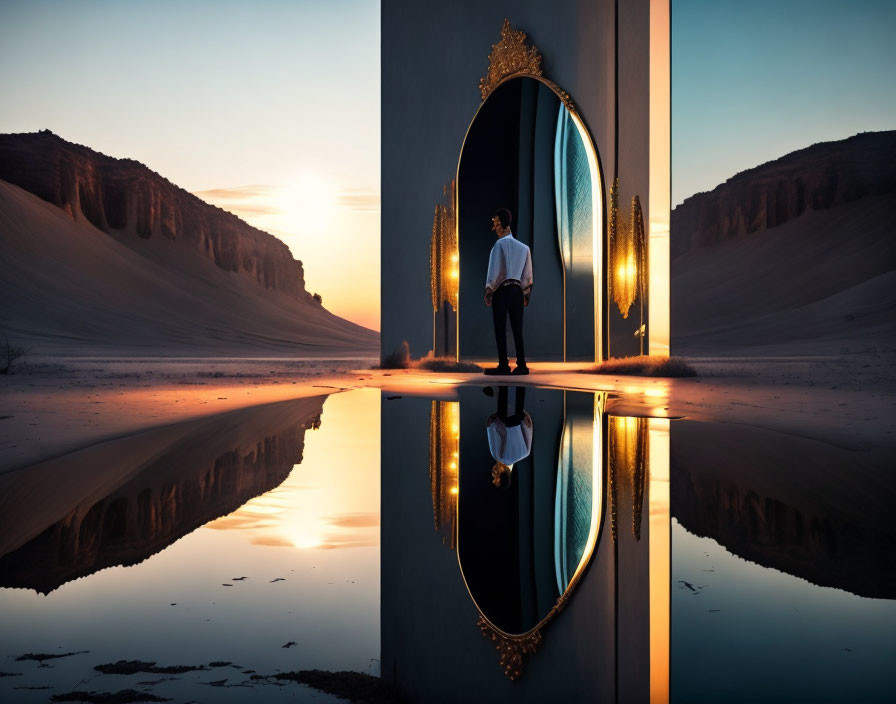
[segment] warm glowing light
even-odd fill
[[[650,0],[649,8],[649,190],[648,213],[649,217],[648,310],[649,321],[648,340],[648,354],[652,356],[668,356],[670,352],[670,233],[671,207],[671,116],[670,19],[670,0]],[[666,687],[666,701],[669,694]]]
[[[296,548],[305,549],[316,548],[323,544],[324,540],[321,530],[321,521],[294,513],[285,517],[283,531]]]
[[[433,311],[438,312],[446,300],[456,312],[458,304],[459,283],[457,237],[454,201],[455,186],[453,181],[443,188],[443,203],[435,205],[430,246],[430,280]],[[451,262],[450,269],[447,262]]]
[[[297,234],[304,233],[318,235],[325,229],[335,214],[338,201],[338,189],[330,182],[316,173],[299,173],[290,180],[286,186],[277,190],[276,203],[283,216],[282,220],[284,229]]]
[[[455,545],[455,527],[458,486],[458,476],[459,446],[458,442],[459,402],[440,401],[434,400],[431,405],[429,467],[435,529],[442,534],[443,543],[454,549]]]
[[[669,419],[650,419],[648,427],[649,458],[648,477],[648,497],[649,605],[649,675],[651,704],[668,704],[670,697],[669,687],[670,635],[671,529],[670,492],[670,456]]]
[[[321,417],[322,424],[329,432],[305,431],[302,461],[277,488],[250,500],[231,514],[207,524],[209,530],[243,530],[253,543],[308,549],[323,548],[328,549],[377,545],[379,536],[379,470],[373,457],[378,457],[380,437],[379,418],[380,392],[375,389],[364,389],[345,394],[335,394],[327,398]],[[371,420],[356,429],[358,416]],[[377,470],[370,472],[372,460]]]
[[[612,264],[610,282],[610,291],[613,299],[624,318],[628,317],[631,307],[635,301],[640,299],[643,305],[646,270],[646,244],[640,200],[636,194],[632,199],[629,219],[624,217],[619,212],[617,179],[611,188],[610,195],[611,206],[609,247]]]

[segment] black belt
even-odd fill
[[[520,280],[512,279],[506,279],[497,287],[499,288],[510,285],[522,286]]]

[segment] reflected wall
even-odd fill
[[[656,420],[617,419],[604,413],[602,399],[592,393],[534,388],[492,388],[489,394],[478,388],[460,389],[455,399],[408,398],[382,401],[382,673],[408,701],[655,701],[668,675],[668,539],[668,491],[652,489],[668,472],[668,447],[654,441]],[[520,430],[521,443],[496,441],[491,429],[503,415],[510,431],[517,416],[528,430]],[[456,542],[444,534],[454,525]],[[496,475],[510,473],[507,482]]]

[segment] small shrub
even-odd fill
[[[409,345],[407,341],[403,341],[398,349],[389,354],[382,357],[381,362],[378,368],[383,369],[407,369],[410,365],[410,356]]]
[[[8,337],[5,336],[5,345],[0,351],[0,374],[8,374],[11,367],[14,361],[22,357],[30,352],[30,348],[18,346],[14,346],[10,344]]]
[[[589,372],[600,374],[613,374],[652,377],[692,377],[697,375],[695,370],[681,358],[675,357],[639,356],[624,358],[612,358],[595,366]]]

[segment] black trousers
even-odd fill
[[[492,297],[492,305],[495,334],[499,358],[499,365],[508,366],[507,340],[506,335],[506,322],[509,315],[516,353],[517,366],[525,366],[525,359],[523,337],[523,320],[524,298],[522,288],[517,285],[508,285],[497,288]]]
[[[498,395],[497,414],[499,419],[504,423],[505,427],[513,427],[521,424],[525,414],[525,387],[515,387],[515,394],[514,413],[508,416],[508,387],[501,385],[498,389]]]

